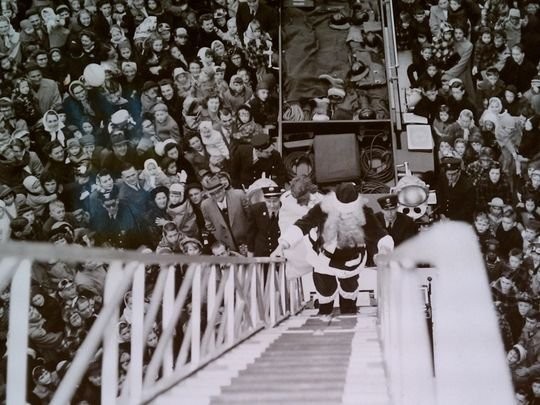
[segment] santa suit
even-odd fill
[[[293,247],[302,240],[304,235],[308,235],[308,240],[311,247],[308,251],[307,260],[314,268],[313,278],[318,295],[320,315],[332,313],[334,300],[338,292],[340,297],[340,308],[342,313],[356,313],[356,300],[359,288],[358,281],[358,275],[365,265],[368,255],[376,249],[383,249],[392,250],[394,245],[393,240],[379,223],[371,210],[363,205],[360,195],[355,202],[343,203],[336,198],[335,193],[330,193],[324,197],[322,201],[309,210],[307,214],[286,230],[280,239],[281,245]],[[324,240],[323,235],[329,212],[344,212],[348,210],[362,210],[364,218],[363,230],[365,243],[351,247],[338,247],[337,238],[331,240]]]

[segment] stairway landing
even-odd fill
[[[357,315],[337,315],[324,319],[316,315],[317,310],[305,310],[298,315],[287,320],[275,328],[262,331],[190,378],[161,395],[152,404],[165,405],[182,403],[202,405],[255,404],[259,405],[302,404],[389,405],[389,400],[381,350],[377,334],[376,317],[376,307],[362,307]]]

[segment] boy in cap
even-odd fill
[[[377,201],[382,211],[375,214],[375,215],[379,222],[387,231],[394,241],[394,245],[397,246],[417,233],[417,229],[413,219],[406,215],[398,211],[398,197],[395,193],[378,198]]]
[[[462,171],[461,166],[462,162],[461,159],[453,157],[445,157],[441,159],[441,165],[442,173],[437,186],[437,201],[440,212],[442,218],[471,222],[475,206],[475,191],[471,182],[467,175]]]
[[[332,314],[334,300],[339,293],[340,310],[342,314],[357,312],[356,301],[359,289],[358,274],[364,266],[371,251],[378,250],[380,254],[393,250],[394,243],[392,239],[381,226],[370,209],[364,205],[363,198],[357,191],[353,183],[340,183],[334,191],[328,194],[303,217],[298,220],[283,233],[279,240],[279,245],[271,256],[283,256],[283,250],[297,245],[307,234],[312,245],[312,250],[307,254],[307,259],[314,268],[313,277],[319,300],[319,314],[324,316]]]
[[[270,96],[270,91],[272,87],[270,82],[270,78],[258,81],[255,93],[249,101],[248,104],[251,108],[254,121],[264,127],[267,126],[275,126],[277,121],[278,105],[277,100]]]

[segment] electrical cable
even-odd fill
[[[305,163],[308,167],[308,171],[307,175],[313,178],[314,172],[314,157],[311,146],[308,150],[298,151],[293,151],[288,153],[283,160],[284,165],[287,171],[289,179],[296,177],[297,173],[297,166],[302,163]]]
[[[360,164],[363,175],[362,184],[366,183],[365,188],[378,190],[384,188],[389,189],[384,183],[391,181],[394,177],[393,157],[392,152],[381,146],[374,144],[377,138],[386,135],[381,132],[373,136],[369,149],[363,149],[360,153]],[[379,162],[378,166],[374,166],[374,162]]]

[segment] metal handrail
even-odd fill
[[[401,116],[401,106],[397,71],[399,64],[397,44],[395,30],[396,29],[394,15],[392,0],[385,0],[380,2],[380,10],[382,22],[383,41],[385,46],[385,51],[388,87],[389,99],[389,104],[390,110],[394,112],[393,121],[398,131],[402,129]]]
[[[471,227],[463,223],[452,222],[436,224],[431,229],[400,245],[390,256],[378,258],[378,288],[379,306],[378,311],[380,331],[387,374],[393,404],[400,405],[470,405],[482,403],[500,405],[513,404],[513,388],[488,282],[477,239]],[[433,314],[435,326],[433,331],[435,378],[432,374],[432,363],[427,326],[422,309],[424,303],[418,291],[421,283],[416,267],[417,263],[429,263],[435,267],[436,293],[432,296]]]
[[[50,261],[77,262],[91,260],[109,264],[105,285],[103,306],[54,394],[51,404],[65,404],[70,402],[90,364],[100,355],[102,372],[101,402],[109,404],[122,403],[145,403],[190,375],[263,328],[274,326],[292,314],[298,313],[304,307],[300,279],[287,280],[285,274],[285,261],[279,258],[250,258],[145,254],[134,252],[82,248],[77,246],[53,246],[45,244],[29,244],[10,243],[0,245],[0,287],[11,284],[11,293],[8,355],[7,404],[26,403],[26,362],[22,362],[28,347],[28,316],[30,301],[30,269],[33,261]],[[130,364],[124,380],[120,385],[119,364],[119,342],[116,334],[123,297],[127,291],[132,291],[130,315],[125,315],[131,324]],[[145,265],[160,266],[149,301],[145,299]],[[158,324],[159,339],[155,349],[147,347],[147,338]],[[182,266],[187,268],[184,279],[177,283],[177,270]],[[179,322],[179,317],[187,312],[187,303],[190,309],[187,325]],[[143,364],[143,353],[153,352],[146,368]],[[183,340],[177,340],[183,326],[185,327]],[[203,307],[208,315],[203,318]],[[178,292],[174,285],[180,284]]]

